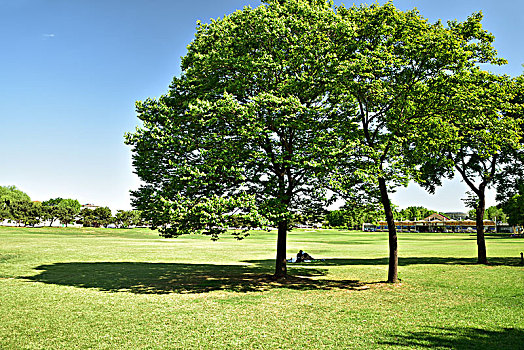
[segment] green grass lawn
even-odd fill
[[[288,267],[291,278],[276,282],[267,277],[273,273],[276,242],[276,232],[257,232],[240,242],[227,235],[215,243],[203,236],[187,236],[176,239],[163,239],[151,230],[0,228],[0,349],[373,349],[379,348],[410,349],[524,349],[524,267],[520,265],[520,252],[524,250],[524,239],[495,236],[486,238],[490,266],[476,265],[476,238],[467,234],[435,234],[399,233],[399,276],[403,282],[396,284],[383,283],[387,276],[387,233],[368,233],[331,230],[298,230],[288,233],[288,258],[302,248],[316,258],[326,258],[324,262],[292,264]]]

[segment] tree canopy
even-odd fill
[[[25,201],[31,201],[30,197],[27,194],[20,190],[15,186],[0,186],[0,202],[4,202]]]
[[[456,170],[470,189],[471,196],[466,199],[467,204],[475,209],[475,215],[477,226],[478,263],[487,263],[487,255],[484,235],[485,199],[486,189],[496,185],[497,176],[505,167],[511,164],[511,154],[518,148],[521,135],[519,125],[520,121],[508,112],[518,107],[511,102],[517,90],[515,82],[508,77],[495,75],[476,68],[453,77],[444,97],[445,113],[439,122],[438,128],[428,129],[430,134],[425,134],[421,143],[427,154],[423,167],[423,173],[433,177],[433,181],[440,182],[436,177],[442,176],[453,177]],[[428,138],[435,140],[428,145]]]
[[[475,69],[477,63],[502,63],[492,46],[493,36],[483,29],[481,24],[482,14],[473,14],[464,22],[449,21],[446,27],[440,22],[431,24],[416,10],[404,12],[398,10],[390,3],[383,5],[364,5],[338,9],[341,23],[341,31],[337,38],[337,79],[334,89],[340,97],[345,113],[340,113],[334,123],[334,128],[338,129],[338,142],[335,146],[336,159],[327,167],[331,172],[331,180],[343,195],[381,202],[383,207],[389,232],[389,264],[388,281],[393,282],[397,281],[397,237],[389,195],[396,187],[407,184],[410,178],[419,178],[418,173],[428,154],[418,141],[430,130],[438,130],[447,105],[438,103],[455,78]],[[437,182],[426,181],[429,188]],[[356,124],[359,128],[350,128]]]
[[[77,215],[80,213],[81,205],[78,200],[74,199],[65,199],[58,197],[47,200],[42,203],[43,217],[45,220],[49,220],[49,226],[51,226],[55,220],[59,220],[62,224],[67,225],[71,223],[75,220]]]
[[[275,276],[286,276],[285,258],[287,221],[294,212],[323,200],[324,192],[314,176],[320,153],[319,147],[329,129],[326,124],[332,108],[326,98],[328,93],[327,74],[334,54],[329,45],[330,27],[335,24],[333,9],[324,1],[271,1],[265,6],[244,9],[208,24],[199,23],[195,37],[182,61],[182,76],[174,79],[168,93],[160,98],[137,103],[138,115],[144,126],[126,137],[126,142],[133,147],[133,161],[137,174],[146,184],[132,193],[134,204],[166,237],[196,231],[216,237],[226,230],[231,215],[239,215],[253,226],[278,224],[278,237]]]
[[[425,177],[423,165],[431,145],[423,143],[421,135],[436,135],[449,112],[447,105],[452,87],[457,80],[480,76],[475,66],[480,63],[502,64],[492,46],[493,36],[481,27],[481,13],[473,14],[465,22],[430,23],[416,10],[401,12],[391,4],[334,7],[332,2],[298,0],[274,1],[253,9],[248,7],[207,24],[199,23],[195,37],[182,60],[182,75],[174,78],[168,92],[159,98],[136,103],[138,117],[144,124],[134,132],[126,134],[126,143],[132,147],[134,168],[144,184],[132,193],[133,203],[162,235],[169,237],[192,232],[208,234],[215,238],[226,230],[231,220],[253,226],[277,224],[278,230],[275,276],[285,276],[286,233],[289,219],[306,208],[319,207],[326,199],[326,188],[331,188],[350,201],[373,206],[381,202],[389,229],[390,263],[387,281],[397,282],[397,240],[389,193],[412,178],[420,180],[431,189],[438,184],[439,174]],[[458,135],[450,132],[442,137],[451,144]]]
[[[18,213],[22,207],[28,207],[29,204],[31,204],[31,200],[29,196],[25,193],[14,186],[0,186],[0,221],[6,220],[20,220],[20,216]]]
[[[507,216],[507,221],[510,225],[515,226],[524,226],[524,186],[521,185],[518,190],[519,192],[508,199],[501,205],[502,210]]]

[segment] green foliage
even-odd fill
[[[494,36],[482,29],[480,12],[463,21],[431,24],[415,10],[402,12],[391,4],[334,8],[331,1],[271,1],[255,9],[247,8],[206,24],[199,23],[195,37],[182,60],[182,75],[173,80],[168,93],[158,99],[148,99],[135,105],[143,126],[125,137],[133,152],[133,164],[144,185],[132,193],[134,205],[166,238],[196,231],[216,237],[225,231],[236,214],[256,226],[272,223],[279,226],[277,265],[285,247],[285,231],[291,217],[325,201],[325,187],[331,187],[352,203],[374,206],[381,201],[390,231],[392,249],[396,249],[396,235],[389,193],[413,176],[432,191],[454,163],[455,158],[437,157],[443,167],[423,167],[429,151],[453,144],[458,134],[440,121],[453,121],[450,101],[461,114],[459,122],[470,120],[474,128],[485,126],[474,117],[485,108],[494,116],[506,89],[504,78],[496,78],[475,68],[480,63],[503,64],[492,46]],[[392,266],[396,266],[396,250],[392,254]],[[489,128],[499,128],[494,122]],[[487,142],[493,146],[497,140]]]
[[[415,10],[404,12],[397,10],[391,2],[384,5],[362,5],[349,8],[338,7],[340,24],[335,38],[337,51],[336,78],[333,90],[337,96],[341,111],[334,120],[333,126],[338,132],[337,142],[333,143],[333,151],[336,155],[328,167],[332,185],[353,202],[382,203],[389,230],[390,244],[390,268],[387,279],[392,282],[396,281],[397,257],[397,239],[389,193],[397,187],[408,183],[409,178],[424,179],[424,184],[432,190],[439,180],[434,168],[422,168],[426,172],[436,176],[424,176],[418,172],[428,156],[426,150],[429,146],[421,146],[417,140],[422,139],[430,143],[434,138],[427,138],[427,130],[435,130],[441,124],[440,119],[446,111],[446,103],[437,103],[446,97],[446,88],[453,86],[455,78],[465,74],[479,63],[503,63],[491,45],[494,37],[481,28],[481,14],[474,14],[464,22],[448,22],[447,28],[439,22],[431,24]],[[444,140],[453,135],[444,135]]]
[[[76,214],[73,208],[68,207],[64,207],[59,205],[56,209],[56,216],[60,223],[66,226],[66,228],[68,224],[73,223],[76,218]]]
[[[0,201],[31,201],[30,197],[27,194],[16,188],[16,186],[0,186]]]
[[[65,199],[58,197],[56,198],[50,199],[42,203],[43,217],[41,217],[45,220],[49,220],[50,222],[49,226],[51,226],[55,220],[58,220],[67,227],[67,225],[74,222],[80,212],[81,206],[78,200],[74,199]]]
[[[504,113],[517,120],[520,125],[520,144],[507,155],[507,159],[506,166],[497,175],[496,184],[497,182],[497,201],[501,202],[500,206],[505,213],[509,215],[508,222],[514,225],[518,224],[522,226],[522,206],[518,207],[522,200],[521,196],[524,192],[524,120],[523,116],[524,102],[524,75],[515,78],[515,94],[511,102],[515,108]]]
[[[11,220],[18,221],[22,219],[21,214],[18,214],[18,211],[10,207],[16,206],[23,205],[22,202],[31,202],[30,198],[27,194],[16,188],[16,186],[0,186],[0,221],[6,220]]]
[[[55,198],[52,198],[46,201],[42,202],[42,205],[51,207],[58,206],[63,200],[63,198],[59,197]]]
[[[485,215],[485,190],[495,185],[495,180],[506,181],[497,174],[512,163],[510,155],[519,147],[519,142],[522,136],[519,126],[520,121],[508,112],[517,109],[518,105],[512,102],[518,90],[515,81],[506,76],[498,76],[475,68],[452,77],[453,84],[446,87],[440,103],[446,105],[446,110],[437,127],[426,129],[425,135],[419,135],[422,141],[418,146],[427,150],[427,157],[422,168],[424,173],[431,178],[446,176],[451,178],[456,170],[470,189],[469,196],[465,201],[467,205],[474,208],[477,225],[477,232],[479,263],[487,263],[483,222]],[[429,138],[435,141],[428,142]]]
[[[490,220],[492,220],[498,222],[502,222],[507,223],[507,215],[502,209],[497,207],[498,206],[491,206],[486,209],[485,215],[485,219]]]
[[[113,219],[111,211],[108,207],[98,207],[93,210],[93,215],[95,222],[95,227],[102,226],[106,227],[110,224],[113,223]]]
[[[524,226],[524,185],[520,185],[518,189],[518,193],[514,195],[503,203],[501,204],[501,208],[503,212],[507,215],[507,221],[510,225],[517,226]]]
[[[92,210],[88,208],[83,208],[80,212],[78,216],[77,223],[81,224],[85,227],[90,227],[94,226],[94,221],[93,210]]]
[[[433,210],[431,210],[421,206],[411,206],[404,209],[397,211],[395,217],[396,220],[408,220],[412,221],[421,220],[436,212]]]
[[[347,203],[341,208],[345,211],[346,223],[347,228],[357,230],[361,230],[364,223],[373,223],[377,224],[379,220],[383,220],[384,216],[383,210],[377,205],[363,205],[355,203],[351,204]]]
[[[115,223],[120,227],[124,228],[128,228],[131,226],[139,226],[142,222],[141,214],[140,211],[132,210],[118,210],[116,215],[115,218]]]
[[[33,226],[40,223],[42,215],[42,206],[40,203],[22,200],[23,201],[14,201],[10,203],[9,207],[9,211],[10,219],[26,226]]]
[[[74,199],[63,199],[58,203],[58,207],[62,208],[66,208],[70,210],[71,211],[73,215],[77,215],[80,211],[81,207],[81,205],[78,200]]]
[[[302,202],[322,198],[323,194],[315,184],[313,163],[319,138],[324,131],[326,89],[324,71],[332,56],[325,44],[327,40],[326,26],[331,24],[334,13],[326,4],[311,5],[301,1],[289,1],[280,4],[272,1],[255,9],[246,8],[209,24],[199,24],[195,38],[182,61],[182,77],[174,79],[168,94],[160,98],[137,103],[138,114],[144,125],[133,134],[126,134],[126,143],[133,147],[133,162],[139,176],[146,184],[133,193],[134,205],[167,237],[195,231],[209,234],[214,237],[226,229],[230,215],[244,215],[244,220],[258,226],[285,221],[293,211],[300,212]]]
[[[507,223],[507,213],[506,213],[500,208],[496,206],[492,206],[487,208],[486,209],[484,215],[484,220],[492,220],[494,221]],[[469,217],[475,219],[476,217],[476,209],[471,209],[468,213]]]
[[[448,86],[443,90],[444,94],[438,103],[446,106],[443,115],[439,120],[439,125],[427,129],[420,137],[420,142],[416,145],[424,149],[428,156],[423,169],[428,178],[440,184],[440,180],[430,176],[453,176],[454,170],[458,171],[473,193],[473,202],[469,199],[470,205],[476,207],[481,194],[485,188],[492,185],[498,172],[508,164],[508,155],[516,148],[521,137],[519,130],[519,121],[506,112],[518,107],[511,102],[516,91],[514,82],[505,76],[497,76],[490,73],[474,68],[469,71],[454,76]],[[478,179],[479,184],[473,183]],[[429,186],[427,182],[421,184]]]
[[[379,208],[369,205],[361,205],[354,203],[356,204],[346,204],[339,210],[329,211],[325,218],[330,227],[342,227],[357,230],[361,230],[364,223],[376,223],[384,217]]]
[[[58,205],[63,199],[59,197],[55,198],[53,198],[46,201],[42,202],[43,220],[49,220],[49,224],[50,228],[53,225],[54,221],[58,219]]]
[[[111,210],[107,207],[98,207],[94,209],[85,208],[80,211],[77,222],[82,224],[85,227],[102,227],[100,226],[106,227],[115,221],[115,218],[113,218]]]
[[[406,153],[415,143],[417,135],[425,134],[428,127],[437,125],[444,106],[434,103],[443,92],[443,88],[453,83],[452,78],[479,62],[499,63],[491,44],[493,37],[482,29],[480,22],[482,15],[474,14],[463,23],[449,22],[447,28],[440,23],[430,24],[416,10],[401,12],[388,2],[384,6],[379,5],[339,8],[339,12],[343,25],[339,37],[338,74],[340,78],[338,87],[347,109],[339,125],[342,145],[336,145],[346,158],[342,163],[337,158],[338,170],[335,179],[341,188],[354,193],[353,187],[360,184],[362,189],[374,198],[378,198],[378,179],[384,179],[390,189],[407,184],[409,176],[417,173],[417,164],[423,161],[425,150],[417,147],[418,153]],[[351,124],[358,124],[360,128],[350,128]],[[343,147],[346,143],[354,147]]]
[[[329,138],[328,117],[334,111],[331,102],[326,99],[332,77],[328,74],[336,52],[329,47],[336,16],[330,4],[319,1],[290,0],[285,2],[271,1],[254,9],[248,7],[207,24],[199,23],[195,37],[182,60],[182,75],[174,79],[167,94],[155,100],[148,99],[135,105],[143,126],[134,133],[126,135],[126,142],[133,149],[133,164],[144,185],[132,192],[133,204],[163,236],[170,237],[188,233],[204,233],[215,239],[240,215],[246,226],[246,232],[235,231],[237,239],[246,236],[248,227],[263,227],[271,224],[279,226],[277,264],[283,264],[288,220],[294,215],[325,201],[325,191],[315,177],[324,154],[322,144]]]
[[[58,203],[57,208],[56,216],[60,221],[63,224],[67,225],[74,222],[78,214],[80,213],[81,205],[78,200],[70,199],[63,199]]]
[[[345,212],[342,210],[331,210],[333,211],[329,211],[325,218],[328,223],[330,227],[341,227],[346,226]]]

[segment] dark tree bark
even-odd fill
[[[286,249],[287,235],[287,221],[285,220],[278,223],[277,249],[275,273],[274,276],[276,278],[283,278],[287,277]]]
[[[475,185],[468,177],[466,173],[465,168],[455,164],[455,167],[459,172],[466,183],[475,194],[478,200],[475,208],[477,236],[477,249],[478,255],[477,264],[488,264],[484,228],[485,200],[485,190],[489,183],[493,181],[495,173],[498,157],[495,155],[492,160],[489,168],[490,172],[477,187]]]
[[[476,227],[477,231],[478,261],[476,261],[480,264],[488,264],[487,257],[486,244],[485,240],[484,229],[484,224],[483,222],[485,210],[485,193],[484,191],[485,187],[481,185],[479,189],[478,196],[478,203],[476,209]]]
[[[396,228],[394,221],[393,214],[391,207],[388,193],[385,178],[380,178],[378,179],[381,197],[381,201],[384,208],[389,235],[389,259],[388,278],[387,282],[392,283],[398,282],[398,248]]]

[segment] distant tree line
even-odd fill
[[[118,210],[114,217],[109,207],[98,207],[94,209],[82,208],[78,200],[57,197],[43,202],[33,202],[27,194],[13,186],[0,186],[0,222],[7,220],[22,226],[33,226],[45,223],[51,226],[57,222],[66,226],[73,223],[81,224],[85,227],[107,227],[112,224],[121,228],[125,228],[148,225],[146,221],[138,210]],[[301,213],[295,213],[289,221],[290,228],[302,225],[310,225],[322,222],[325,226],[360,230],[363,223],[375,223],[385,220],[383,211],[377,207],[352,203],[335,210],[318,210]],[[491,220],[508,223],[513,226],[524,226],[524,194],[515,194],[500,205],[488,207],[484,214],[484,220]],[[404,209],[393,208],[393,213],[395,220],[420,220],[438,211],[419,206],[411,206]],[[241,228],[250,225],[241,216],[236,215],[231,222],[232,226]],[[475,208],[468,212],[468,218],[474,220],[476,216]],[[524,193],[522,188],[520,193]]]
[[[142,218],[139,211],[131,210],[118,210],[114,217],[111,211],[108,207],[98,207],[94,209],[82,208],[78,200],[58,197],[42,202],[31,201],[30,197],[25,193],[13,186],[0,186],[0,223],[6,220],[19,226],[31,226],[40,225],[45,223],[51,226],[58,221],[62,225],[67,226],[74,223],[81,224],[85,227],[107,227],[112,224],[118,227],[127,228],[134,226],[140,226],[146,224]]]
[[[384,215],[380,209],[372,206],[347,205],[347,204],[340,209],[329,211],[325,217],[325,224],[331,227],[341,227],[356,230],[360,230],[363,223],[376,223],[379,221],[384,219]]]
[[[350,206],[347,205],[337,210],[328,211],[325,216],[325,223],[331,227],[338,227],[357,230],[362,229],[362,224],[367,223],[375,224],[379,221],[385,221],[384,214],[378,209]],[[524,205],[519,206],[517,205],[510,207],[510,203],[517,201],[519,197],[516,196],[500,207],[494,206],[488,207],[485,211],[484,216],[484,220],[492,220],[498,222],[509,223],[514,226],[524,224],[524,220],[518,219],[518,215],[524,215]],[[445,214],[422,206],[411,206],[404,209],[393,208],[393,213],[395,221],[400,221],[404,220],[411,221],[421,220],[429,216],[434,213]],[[467,219],[475,220],[477,212],[473,209],[467,213]],[[514,210],[513,214],[517,219],[510,219],[509,214],[510,210]]]

